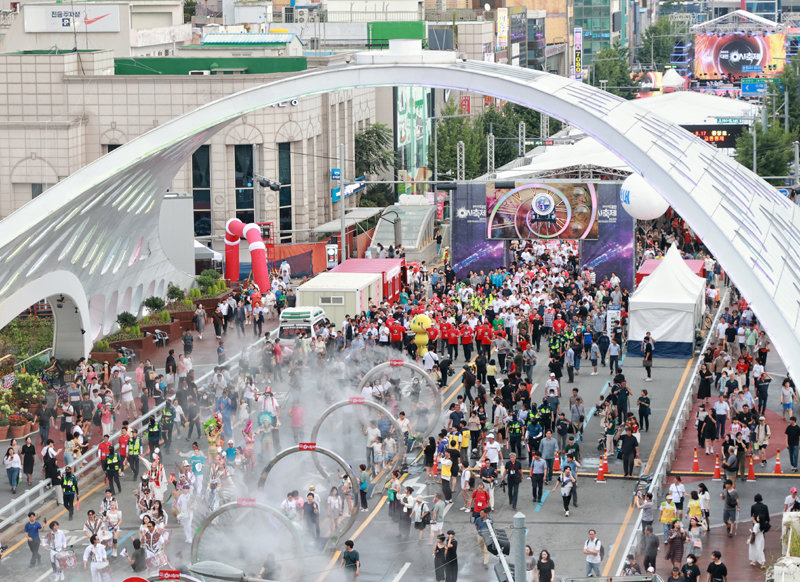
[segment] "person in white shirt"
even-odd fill
[[[551,390],[555,390],[557,395],[560,397],[561,395],[560,384],[556,378],[554,373],[550,373],[550,377],[545,383],[545,394],[549,394]]]
[[[424,368],[425,368],[426,372],[430,373],[433,367],[439,360],[439,359],[435,352],[429,350],[423,357],[422,362]]]
[[[100,538],[96,535],[92,535],[90,539],[90,544],[84,552],[83,556],[84,570],[90,569],[92,582],[109,582],[111,578],[105,546],[100,543]]]
[[[678,520],[682,519],[683,513],[683,502],[686,492],[685,487],[683,484],[680,476],[675,476],[674,481],[669,488],[669,492],[672,496],[673,502],[677,510]]]
[[[183,529],[186,543],[191,545],[193,541],[193,508],[191,488],[184,488],[179,490],[179,496],[176,502],[176,507],[178,512],[177,519]]]
[[[596,533],[594,529],[589,529],[589,538],[585,541],[583,552],[586,556],[586,577],[594,576],[595,577],[600,577],[600,564],[602,560],[600,555],[602,544],[596,536]]]
[[[495,441],[495,437],[493,433],[489,433],[487,436],[487,441],[484,446],[484,452],[482,458],[487,461],[493,468],[497,469],[499,465],[503,460],[502,447],[499,443]]]

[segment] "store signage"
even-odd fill
[[[160,570],[158,576],[160,580],[180,580],[181,574],[179,570]]]
[[[315,451],[317,446],[316,443],[299,443],[299,450],[304,451]]]
[[[574,78],[579,80],[582,79],[582,50],[583,32],[582,27],[576,27],[574,30],[574,61],[573,65],[574,69]]]
[[[23,8],[23,21],[25,33],[113,33],[120,32],[120,10],[118,5],[108,4],[81,4],[77,5],[57,4],[25,4]]]

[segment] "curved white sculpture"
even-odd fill
[[[437,51],[393,55],[389,52],[368,56],[373,63],[338,65],[281,79],[223,98],[157,127],[66,178],[0,223],[0,326],[17,316],[5,303],[8,292],[46,272],[65,268],[78,276],[88,299],[92,331],[117,310],[123,297],[138,299],[164,288],[168,280],[185,285],[190,276],[177,274],[156,237],[145,240],[163,195],[179,168],[210,136],[247,113],[281,101],[348,88],[383,86],[421,86],[468,90],[512,101],[568,122],[602,142],[651,183],[700,236],[753,307],[791,373],[800,374],[800,264],[795,253],[800,244],[800,210],[759,177],[685,130],[616,96],[578,81],[531,70],[485,62],[456,60],[454,54]],[[91,346],[90,332],[83,335],[83,353]],[[31,292],[31,303],[47,291]]]
[[[623,182],[620,189],[620,201],[624,210],[634,218],[640,220],[653,220],[663,215],[669,207],[669,203],[649,184],[639,174],[631,173]]]

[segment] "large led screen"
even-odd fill
[[[497,240],[518,239],[596,239],[598,235],[597,216],[597,196],[594,184],[578,182],[559,183],[558,182],[519,184],[512,188],[498,188],[492,183],[486,184],[487,239]]]
[[[695,35],[694,73],[696,79],[719,79],[724,75],[732,75],[737,78],[748,77],[775,76],[783,71],[786,57],[785,34],[759,35],[730,34],[721,36],[711,35]]]

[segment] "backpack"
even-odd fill
[[[605,554],[605,549],[602,543],[603,542],[600,542],[599,555],[601,562],[604,558]],[[588,539],[587,538],[586,542],[587,544],[592,540]]]

